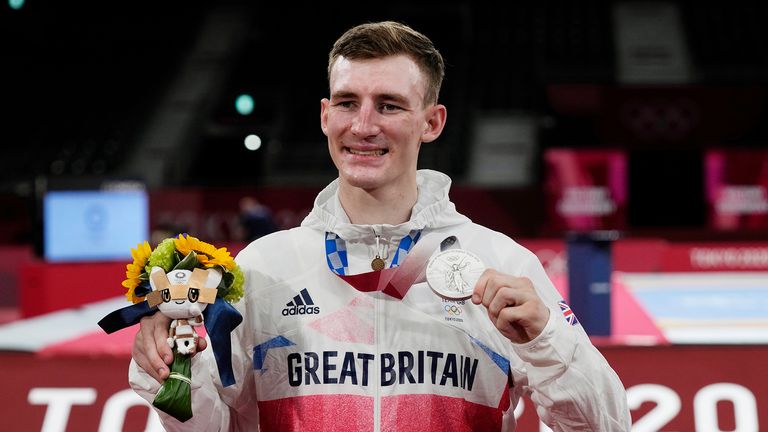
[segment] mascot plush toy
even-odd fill
[[[203,326],[203,312],[208,304],[215,302],[217,292],[216,288],[222,279],[221,273],[215,269],[204,270],[197,268],[193,271],[185,270],[176,270],[168,274],[160,267],[152,267],[150,275],[150,283],[153,291],[147,295],[150,307],[156,305],[160,312],[172,319],[169,337],[167,341],[169,346],[176,349],[179,353],[187,355],[196,353],[198,335],[193,327]]]

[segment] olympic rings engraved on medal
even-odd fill
[[[444,310],[448,313],[452,315],[461,315],[463,311],[462,311],[461,307],[460,307],[456,305],[447,304],[445,305],[444,306]]]

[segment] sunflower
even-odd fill
[[[230,254],[226,248],[217,248],[210,244],[203,242],[192,236],[180,234],[174,241],[177,251],[185,257],[192,251],[196,252],[198,261],[206,268],[210,268],[219,265],[228,270],[234,269],[236,265]]]
[[[132,263],[126,265],[126,278],[121,285],[127,288],[126,297],[128,300],[135,304],[143,300],[143,297],[137,297],[135,294],[135,289],[141,282],[141,276],[144,271],[150,255],[152,251],[149,242],[145,241],[142,243],[138,244],[136,249],[131,249],[131,254],[133,259]]]

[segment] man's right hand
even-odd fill
[[[152,315],[142,318],[140,322],[140,329],[135,338],[132,350],[132,356],[136,363],[141,368],[161,384],[169,375],[169,367],[173,361],[173,352],[168,343],[169,330],[171,319],[158,312]],[[197,352],[204,350],[207,346],[205,337],[198,337]]]

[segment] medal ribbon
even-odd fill
[[[346,275],[348,272],[348,261],[345,241],[333,232],[327,232],[325,242],[328,266],[333,272],[339,275]],[[401,261],[404,261],[410,250],[418,241],[421,235],[421,230],[414,230],[401,239],[396,252],[390,265],[390,268],[398,267]]]
[[[400,243],[390,268],[353,275],[347,275],[348,269],[348,264],[344,240],[333,233],[326,233],[326,249],[329,268],[339,277],[359,291],[366,292],[380,291],[398,299],[403,299],[411,286],[418,282],[423,281],[428,258],[434,252],[440,241],[436,235],[420,237],[421,231],[412,231],[409,235],[403,238]],[[418,240],[418,245],[413,246]]]

